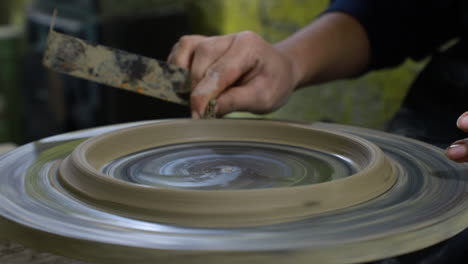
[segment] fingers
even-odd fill
[[[203,36],[197,35],[192,35],[188,36],[183,36],[173,47],[171,52],[167,60],[169,63],[177,65],[177,66],[189,69],[192,63],[193,53],[198,44],[207,38]]]
[[[260,78],[256,78],[244,84],[246,85],[233,87],[226,91],[217,98],[217,114],[221,116],[237,111],[245,111],[259,114],[263,114],[272,111],[274,107],[274,101],[269,92],[262,88],[266,83],[264,79]]]
[[[228,35],[224,36],[207,38],[198,43],[193,52],[193,57],[192,62],[190,68],[191,72],[192,90],[197,86],[200,81],[204,78],[209,68],[221,58],[228,50],[232,44],[235,37],[234,35]]]
[[[447,157],[457,162],[468,162],[468,139],[463,139],[465,140],[459,140],[454,143],[447,149],[446,153]]]
[[[460,140],[453,143],[446,151],[446,155],[448,158],[457,162],[468,162],[468,139],[463,139],[465,140]],[[457,122],[457,126],[462,130],[466,132],[468,132],[468,112],[464,112],[458,119]]]
[[[209,101],[217,98],[217,114],[222,115],[235,111],[249,111],[259,113],[265,113],[279,106],[292,91],[294,85],[290,77],[291,73],[290,63],[279,51],[256,34],[251,32],[242,32],[231,35],[212,37],[190,36],[182,38],[174,48],[169,58],[169,62],[190,69],[192,81],[191,106],[193,118],[200,118],[204,113]]]
[[[216,98],[223,91],[236,82],[250,66],[248,59],[243,59],[247,56],[242,56],[245,52],[246,47],[239,44],[239,39],[242,39],[245,33],[229,35],[215,37],[206,37],[195,35],[182,37],[174,47],[167,62],[190,69],[191,75],[192,97],[191,104],[193,117],[197,118],[203,114],[210,99]]]
[[[204,76],[208,68],[214,64],[227,51],[235,37],[234,35],[229,35],[217,37],[206,37],[197,35],[183,36],[173,48],[168,58],[168,62],[182,67],[190,69],[191,74],[192,90]]]
[[[461,115],[457,121],[457,126],[462,130],[466,132],[468,132],[468,112],[465,112],[465,113]]]
[[[453,143],[446,151],[446,153],[447,157],[457,162],[468,162],[468,139],[463,139],[465,140],[460,140]],[[468,112],[465,112],[458,118],[457,122],[457,126],[462,130],[466,132],[468,132]]]
[[[225,53],[213,64],[207,68],[202,78],[194,89],[191,98],[191,104],[194,116],[200,116],[204,113],[206,106],[211,99],[215,98],[233,85],[250,71],[253,71],[258,66],[259,60],[254,48],[245,44],[250,41],[248,36],[250,35],[245,33],[235,34],[231,44]]]
[[[217,115],[221,116],[237,111],[251,111],[250,106],[256,103],[256,96],[252,96],[251,91],[255,90],[247,86],[239,86],[237,87],[233,87],[226,91],[225,93],[221,94],[217,100],[217,105],[216,111]]]

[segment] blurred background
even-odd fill
[[[0,0],[0,142],[11,142],[21,144],[59,133],[103,125],[141,120],[181,117],[188,117],[188,109],[169,103],[50,72],[41,63],[53,9],[58,7],[59,13],[56,25],[56,30],[94,42],[159,59],[165,60],[172,46],[184,34],[203,34],[208,35],[232,33],[245,30],[253,30],[271,42],[279,41],[311,21],[326,8],[329,0],[113,0]],[[265,117],[309,122],[323,120],[380,129],[399,107],[409,85],[423,65],[408,60],[401,67],[383,72],[373,72],[359,79],[335,82],[300,90],[289,101],[287,105],[278,111]],[[234,113],[233,117],[252,116],[244,113]]]

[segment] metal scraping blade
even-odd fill
[[[54,23],[53,20],[50,29],[47,48],[43,58],[43,64],[47,67],[55,71],[118,88],[127,90],[179,104],[188,105],[188,99],[190,95],[189,74],[188,70],[160,61],[154,59],[105,46],[93,44],[81,39],[53,31]]]

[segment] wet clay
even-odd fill
[[[122,130],[91,139],[79,145],[70,156],[63,161],[59,168],[59,179],[66,189],[78,198],[106,211],[132,218],[178,225],[216,227],[256,226],[298,220],[316,214],[348,207],[370,200],[388,190],[395,182],[397,175],[393,164],[378,147],[368,141],[352,136],[325,131],[295,124],[250,120],[229,120],[183,120],[160,122]],[[282,188],[269,188],[241,190],[194,190],[179,188],[166,188],[159,186],[148,186],[127,182],[107,176],[101,172],[105,165],[118,158],[134,154],[147,149],[155,149],[173,144],[205,142],[252,142],[252,148],[255,149],[255,142],[293,146],[317,151],[331,155],[339,156],[355,165],[358,171],[348,177],[328,182]]]
[[[287,122],[240,120],[169,120],[117,125],[58,135],[19,147],[3,155],[0,161],[0,235],[5,239],[14,240],[29,247],[95,263],[255,263],[298,264],[321,263],[362,263],[399,255],[431,246],[453,236],[466,228],[468,221],[468,182],[466,178],[467,165],[448,161],[442,150],[417,141],[377,131],[354,127],[319,123],[308,125]],[[358,184],[362,173],[380,163],[368,154],[374,150],[382,153],[394,172],[395,182],[385,191],[379,190],[375,197],[370,192],[374,186],[382,186],[381,171],[375,171],[376,178]],[[369,199],[340,209],[317,211],[303,217],[299,213],[311,213],[302,208],[319,208],[321,203],[315,203],[316,199],[331,206],[344,205],[349,197],[356,202],[361,194]],[[157,207],[168,218],[159,220],[140,220]],[[164,201],[178,207],[177,197],[184,199],[180,209],[164,208]],[[169,198],[149,196],[158,188],[167,193]],[[76,180],[82,171],[91,171],[98,176],[84,176],[84,181]],[[233,220],[227,219],[230,213],[223,205],[231,207],[247,221],[231,213]],[[244,210],[249,208],[266,211],[266,217]],[[185,171],[199,173],[196,179],[178,174]],[[199,202],[194,195],[207,199],[204,208]],[[239,167],[249,167],[245,174],[236,174]],[[188,213],[194,215],[194,222],[179,219],[188,217]],[[318,187],[310,192],[301,192],[301,188]],[[290,189],[299,190],[300,195],[286,193]],[[74,162],[74,154],[85,161]],[[209,177],[222,172],[223,178]],[[274,224],[256,224],[256,220]],[[76,170],[73,176],[68,175],[69,170]],[[193,154],[203,163],[190,158]],[[289,168],[295,173],[289,178]],[[283,203],[283,208],[274,207]],[[123,212],[128,209],[129,217]],[[264,192],[266,196],[256,194]]]

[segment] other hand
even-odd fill
[[[446,154],[449,158],[457,162],[468,162],[468,138],[460,140],[459,140],[455,142],[447,149]],[[466,112],[460,116],[457,122],[457,126],[462,130],[466,132],[468,132],[468,112]]]

